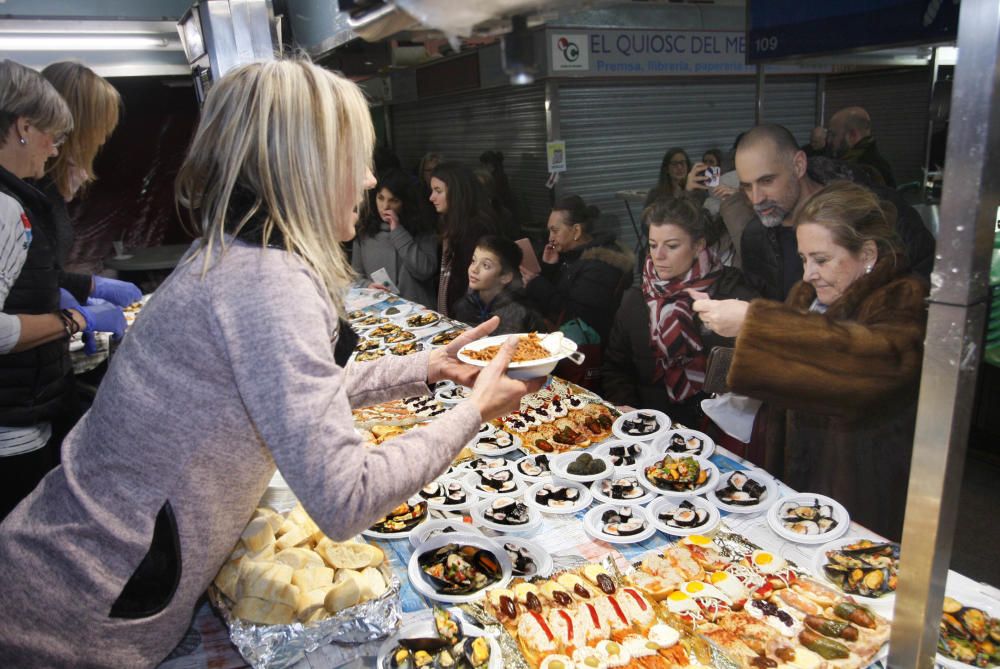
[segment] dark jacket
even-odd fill
[[[75,232],[71,221],[67,204],[54,181],[49,176],[35,182],[28,181],[40,190],[48,199],[52,207],[53,227],[55,234],[56,260],[60,267],[59,274],[59,286],[68,290],[82,305],[91,293],[92,275],[84,274],[66,272],[63,268],[66,264],[75,239]]]
[[[597,331],[603,341],[607,340],[614,314],[618,307],[619,296],[626,285],[631,284],[634,256],[615,243],[612,239],[604,238],[560,255],[559,262],[554,264],[542,263],[542,273],[527,285],[527,295],[536,302],[543,316],[557,326],[574,318],[580,318]]]
[[[846,179],[868,188],[881,198],[892,203],[897,209],[896,231],[900,238],[906,251],[909,264],[913,271],[925,278],[929,277],[934,261],[935,240],[914,208],[907,204],[895,190],[874,185],[864,172],[844,162],[821,157],[809,158],[808,176],[814,181],[822,185],[836,179]],[[741,240],[741,253],[742,267],[747,277],[766,299],[784,300],[785,295],[782,287],[802,278],[801,263],[794,264],[798,269],[796,277],[785,277],[783,267],[780,247],[775,228],[765,228],[756,214],[745,227]]]
[[[521,333],[544,330],[544,322],[540,315],[526,303],[524,296],[517,290],[509,287],[499,293],[489,305],[484,305],[476,291],[469,291],[452,306],[452,317],[470,325],[477,325],[494,316],[500,316],[500,323],[493,335]]]
[[[669,398],[662,382],[653,380],[656,372],[656,358],[650,340],[650,311],[640,288],[630,288],[623,297],[621,305],[617,312],[604,355],[602,367],[603,397],[616,404],[660,410],[672,417],[671,409],[675,406]],[[758,296],[739,270],[731,267],[724,267],[719,277],[706,292],[714,299],[731,299],[750,300]],[[733,346],[733,339],[722,337],[702,327],[700,317],[695,319],[701,333],[706,355],[716,346]]]
[[[879,152],[874,137],[868,136],[859,141],[855,146],[847,150],[841,158],[845,162],[856,164],[866,169],[876,184],[893,188],[897,185],[893,175],[891,167],[888,162]]]
[[[62,338],[19,352],[0,355],[0,426],[26,426],[58,419],[64,411],[66,402],[73,388],[72,368],[68,351],[68,339]],[[44,314],[58,311],[60,298],[59,291],[60,266],[57,255],[57,236],[52,204],[43,193],[0,167],[0,189],[20,202],[32,226],[32,236],[26,259],[19,275],[14,281],[3,307],[4,312],[11,314]]]
[[[815,297],[815,289],[802,281],[793,288],[784,304],[760,299],[751,303],[737,341],[728,381],[733,390],[767,402],[766,469],[799,491],[825,494],[843,503],[855,521],[894,540],[900,538],[908,479],[926,320],[927,283],[907,271],[904,260],[888,257],[879,260],[872,272],[856,280],[824,314],[807,312]]]

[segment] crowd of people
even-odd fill
[[[643,212],[644,252],[638,259],[601,225],[600,211],[573,194],[553,202],[543,240],[522,239],[524,220],[497,151],[486,151],[477,170],[429,152],[412,175],[384,148],[378,153],[364,95],[351,81],[304,61],[289,59],[240,67],[213,85],[175,186],[178,208],[200,235],[120,345],[89,411],[79,417],[66,339],[77,333],[124,332],[122,308],[140,297],[136,286],[112,278],[71,276],[60,266],[73,236],[64,207],[93,178],[93,158],[117,123],[120,101],[108,83],[83,66],[63,64],[39,73],[5,59],[0,65],[0,449],[5,517],[0,525],[0,659],[9,664],[155,664],[181,639],[196,601],[228,555],[277,466],[314,521],[334,540],[355,535],[443,471],[484,422],[509,412],[543,380],[517,381],[505,375],[514,340],[482,371],[459,362],[459,348],[486,334],[561,329],[588,349],[586,383],[623,408],[657,408],[692,428],[711,429],[706,378],[721,378],[728,391],[762,401],[749,454],[793,487],[829,495],[846,504],[854,520],[894,539],[901,531],[934,240],[916,213],[893,189],[862,109],[844,110],[803,149],[781,125],[758,125],[741,134],[730,156],[711,149],[694,165],[681,147],[668,149]],[[357,339],[344,318],[344,293],[356,275],[473,326],[445,348],[353,366],[346,363]],[[419,392],[442,378],[468,385],[472,396],[437,419],[376,449],[365,449],[351,426],[350,408]],[[323,188],[300,178],[323,173]]]

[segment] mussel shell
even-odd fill
[[[423,651],[432,654],[434,654],[449,646],[448,642],[439,637],[414,637],[416,638],[400,639],[398,644],[412,653],[419,651]]]
[[[988,618],[984,612],[978,609],[970,607],[965,607],[959,614],[959,619],[962,625],[973,639],[982,642],[988,637],[987,622]]]

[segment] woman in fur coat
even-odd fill
[[[727,380],[734,391],[766,401],[768,411],[766,468],[797,490],[828,495],[842,503],[857,522],[894,540],[901,535],[911,455],[926,317],[927,283],[911,273],[893,233],[895,210],[866,189],[847,182],[833,182],[814,195],[795,218],[798,246],[804,265],[804,279],[793,287],[784,304],[765,300],[750,302],[699,300],[693,306],[708,327],[724,335],[737,336],[736,349]]]

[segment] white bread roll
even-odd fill
[[[292,567],[297,570],[307,567],[326,567],[322,557],[310,549],[299,547],[292,547],[279,551],[275,556],[275,561]]]
[[[279,536],[275,543],[277,550],[280,551],[303,544],[309,539],[309,533],[298,525],[293,525],[291,529]]]
[[[214,581],[216,586],[226,597],[235,602],[237,598],[236,593],[239,574],[239,561],[229,561],[222,566]]]
[[[269,525],[273,533],[277,533],[278,529],[283,525],[284,519],[281,514],[267,507],[259,507],[255,512],[253,518],[263,518]]]
[[[253,561],[245,558],[240,562],[237,590],[237,597],[242,598],[248,596],[253,596],[265,599],[275,599],[258,593],[265,592],[270,588],[285,585],[291,585],[291,579],[294,572],[293,567],[273,562]],[[290,604],[294,606],[294,601]]]
[[[270,543],[261,550],[257,552],[248,552],[244,554],[241,560],[269,562],[273,561],[275,557],[275,543]]]
[[[316,550],[329,566],[339,569],[350,569],[359,570],[369,566],[378,566],[383,561],[384,556],[381,550],[371,545],[351,542],[337,543],[325,537],[316,545]]]
[[[309,566],[296,570],[293,574],[291,582],[303,591],[310,591],[320,588],[328,588],[333,584],[334,576],[334,570],[324,566]]]
[[[305,530],[307,534],[311,536],[320,531],[317,525],[306,512],[303,506],[299,504],[288,515],[287,519],[291,520]]]
[[[300,593],[298,605],[296,613],[298,619],[304,623],[311,623],[331,617],[325,606],[325,599],[331,587],[329,585],[324,588],[319,588],[306,592]]]
[[[324,599],[325,608],[332,613],[336,613],[357,604],[360,600],[361,591],[359,581],[353,578],[349,577],[331,586]]]
[[[295,619],[295,607],[282,603],[267,601],[253,597],[244,597],[237,601],[233,611],[234,616],[243,620],[257,624],[276,625],[284,625],[291,624]]]
[[[266,546],[275,542],[275,537],[270,525],[266,519],[257,517],[251,520],[241,535],[241,540],[249,552],[257,553],[266,548]]]
[[[369,595],[366,599],[374,599],[382,595],[388,587],[385,579],[382,573],[376,567],[367,567],[361,573],[367,584],[367,588]]]
[[[272,602],[284,604],[294,609],[297,605],[300,592],[299,588],[288,582],[266,578],[262,578],[246,585],[240,584],[240,598],[256,598]]]

